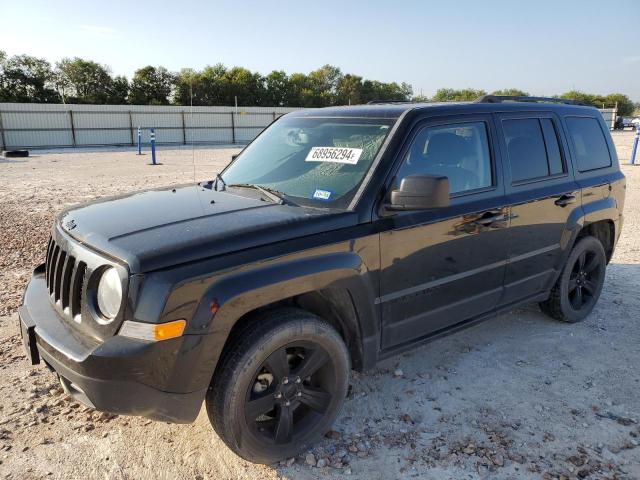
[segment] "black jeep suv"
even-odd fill
[[[449,104],[393,103],[297,111],[277,120],[240,153],[223,172],[210,182],[136,193],[72,208],[55,220],[44,264],[35,269],[19,313],[24,344],[32,363],[45,362],[58,376],[67,393],[97,409],[173,422],[193,422],[204,400],[212,425],[226,444],[241,457],[258,462],[271,462],[296,455],[329,429],[347,393],[350,369],[367,370],[381,359],[525,303],[538,302],[543,312],[556,319],[575,323],[591,313],[604,285],[605,269],[621,231],[625,184],[607,126],[597,109],[551,99],[485,97],[477,102]]]

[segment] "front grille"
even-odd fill
[[[82,301],[83,284],[84,284],[87,271],[87,267],[86,263],[79,261],[63,249],[50,237],[47,251],[46,264],[46,284],[53,303],[62,310],[62,313],[69,316],[78,322],[80,321]]]

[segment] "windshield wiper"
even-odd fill
[[[239,184],[224,185],[229,187],[244,188],[249,188],[257,190],[265,196],[275,203],[279,204],[283,204],[288,203],[284,197],[284,193],[279,191],[258,185],[252,184],[239,183]]]

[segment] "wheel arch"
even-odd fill
[[[376,295],[375,272],[370,272],[356,252],[335,252],[327,255],[294,259],[283,263],[252,269],[227,276],[211,284],[201,299],[197,314],[200,318],[197,322],[206,328],[212,364],[211,373],[215,371],[226,349],[248,325],[259,327],[255,322],[265,313],[273,309],[294,307],[310,312],[333,326],[339,332],[348,348],[353,368],[360,371],[375,364],[379,342],[379,323],[373,299]]]

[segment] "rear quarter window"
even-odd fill
[[[573,147],[576,158],[578,170],[582,172],[603,168],[610,167],[612,162],[605,136],[598,120],[590,117],[566,117],[565,119]]]

